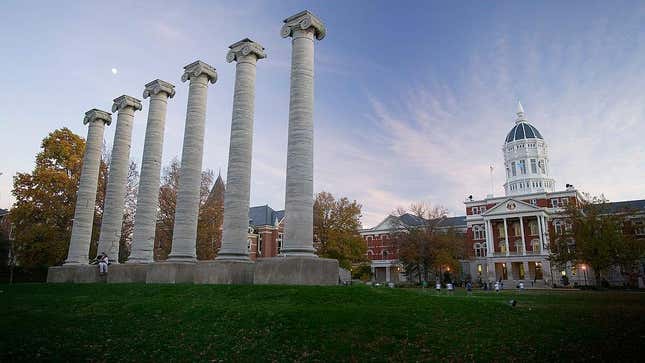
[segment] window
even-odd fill
[[[479,214],[479,210],[478,207],[472,207],[472,214],[477,215],[475,214]]]
[[[529,224],[529,234],[532,235],[538,235],[538,226],[536,221],[530,221]]]
[[[634,227],[634,234],[637,235],[645,235],[645,220],[641,219],[637,219],[639,220],[635,220],[632,222]]]
[[[531,173],[536,174],[537,174],[537,163],[536,159],[531,159],[530,164],[531,162]]]
[[[501,253],[505,254],[507,250],[506,249],[506,242],[507,241],[503,240],[499,242],[499,249]]]
[[[506,237],[504,226],[505,225],[501,224],[502,223],[498,224],[498,235],[501,237]]]
[[[278,253],[280,253],[282,248],[283,237],[283,233],[278,233],[277,241],[278,247]]]
[[[559,220],[557,220],[553,222],[555,233],[559,235],[564,233],[564,228],[563,223]]]
[[[531,242],[531,248],[533,252],[539,252],[540,248],[540,244],[539,239],[532,239]]]
[[[261,256],[262,254],[263,238],[262,239],[263,235],[264,234],[260,233],[258,239],[258,250],[257,254]]]
[[[512,176],[516,176],[517,175],[516,168],[516,163],[514,162],[511,163],[512,172]]]
[[[247,248],[249,252],[251,252],[251,248],[252,242],[250,238],[247,241]]]
[[[516,240],[515,243],[515,248],[518,254],[524,254],[524,246],[522,242],[522,240]]]
[[[556,198],[552,199],[551,198],[551,203],[553,208],[557,208],[559,206],[558,199],[554,199]]]
[[[486,210],[486,206],[481,206],[479,207],[480,211],[480,214],[485,212]]]
[[[474,239],[477,240],[485,239],[486,237],[485,231],[485,227],[482,225],[477,225],[473,227]]]
[[[386,250],[385,249],[382,253],[383,259],[386,260],[388,259],[388,251]]]
[[[510,177],[511,175],[510,169],[507,165],[506,170],[507,177]]]
[[[537,199],[531,199],[530,204],[536,206],[537,204]]]
[[[544,160],[539,160],[538,163],[538,167],[541,174],[546,174],[546,172]]]
[[[519,167],[521,174],[526,174],[526,161],[524,160],[520,160],[519,163]]]
[[[475,243],[474,246],[474,252],[476,257],[485,257],[486,255],[486,243],[480,244],[482,243]]]
[[[368,242],[371,242],[372,240],[372,236],[368,236],[367,239]]]
[[[565,197],[563,198],[561,198],[561,204],[564,206],[568,205],[569,199],[570,198]]]
[[[514,222],[513,225],[514,236],[519,236],[521,235],[521,231],[520,224],[518,222]]]

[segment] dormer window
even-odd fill
[[[472,214],[474,215],[479,214],[479,210],[478,207],[472,207]]]
[[[557,198],[553,198],[555,199],[551,199],[551,203],[553,208],[555,208],[559,207],[559,203]]]

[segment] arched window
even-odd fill
[[[520,236],[521,234],[521,230],[519,222],[515,222],[514,224],[513,222],[513,228],[514,236]]]
[[[505,232],[504,224],[500,223],[501,224],[498,224],[498,233],[500,237],[506,237]]]
[[[529,234],[532,235],[538,235],[538,226],[536,221],[530,221],[529,224]]]
[[[367,253],[369,261],[370,260],[374,259],[373,258],[373,252],[372,250],[368,250]]]
[[[388,252],[389,251],[385,250],[382,252],[383,260],[387,260],[388,258]]]
[[[474,252],[476,257],[485,257],[487,254],[487,248],[486,243],[475,243],[474,246]]]

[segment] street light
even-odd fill
[[[582,268],[585,280],[585,286],[587,286],[587,278],[586,265],[584,264],[580,267]]]

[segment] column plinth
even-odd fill
[[[315,251],[313,245],[313,118],[314,88],[313,80],[314,74],[314,37],[319,40],[323,39],[326,33],[325,27],[320,20],[308,11],[304,11],[285,19],[281,32],[283,38],[292,37],[292,53],[287,164],[285,208],[285,233],[282,254],[289,256],[315,256]]]
[[[96,200],[96,194],[105,126],[111,124],[111,114],[107,112],[95,109],[86,112],[83,123],[89,125],[78,190],[77,194],[74,218],[67,258],[65,262],[66,265],[75,264],[85,264],[89,263],[89,250],[91,238]]]
[[[182,82],[190,80],[184,137],[176,207],[172,246],[171,252],[168,258],[168,262],[186,262],[191,263],[196,261],[196,241],[199,206],[205,124],[205,119],[208,83],[215,83],[217,79],[217,73],[213,67],[201,61],[196,61],[184,67],[185,71],[182,77]]]
[[[134,225],[132,251],[127,263],[151,263],[154,259],[154,241],[156,228],[157,210],[159,203],[159,192],[164,133],[168,98],[172,98],[175,94],[174,85],[158,79],[145,85],[143,99],[150,98],[148,115],[137,199],[137,204]]]
[[[247,245],[248,236],[250,187],[252,152],[253,126],[256,68],[257,60],[266,57],[263,46],[247,38],[230,46],[230,50],[227,55],[227,62],[237,61],[231,130],[227,179],[227,186],[225,191],[222,242],[217,258],[219,260],[250,260]]]
[[[113,263],[118,263],[119,245],[123,220],[126,189],[129,167],[129,162],[134,112],[143,109],[140,100],[130,96],[124,95],[115,99],[112,108],[112,112],[118,112],[115,134],[111,156],[105,198],[104,209],[99,240],[98,253],[105,252]]]

